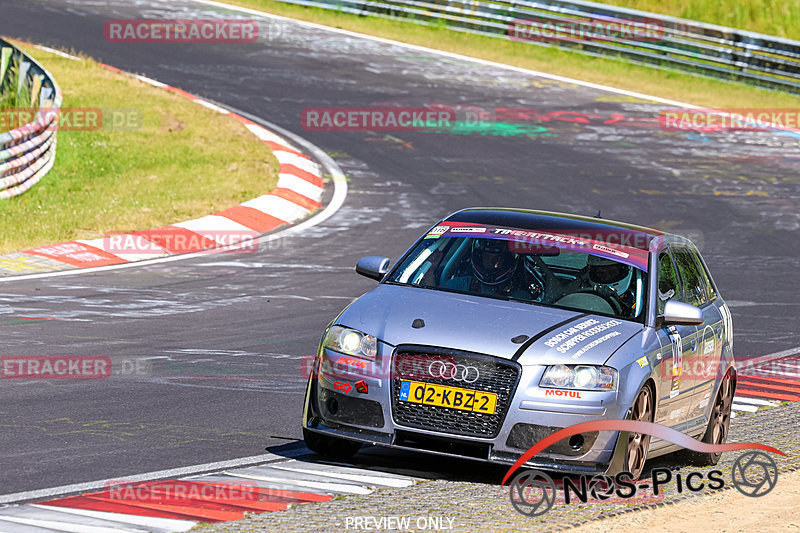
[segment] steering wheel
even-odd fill
[[[540,300],[544,298],[547,285],[543,274],[534,268],[523,268],[529,274],[531,283],[529,283],[527,288],[533,297]]]
[[[539,297],[539,301],[545,303],[551,303],[557,300],[564,295],[563,287],[561,282],[554,274],[547,264],[536,255],[524,260],[530,263],[524,268],[530,275],[541,290]]]
[[[581,288],[573,292],[572,294],[585,293],[593,294],[602,298],[612,307],[615,315],[623,315],[623,305],[620,296],[613,289],[604,286],[594,285],[595,286]]]

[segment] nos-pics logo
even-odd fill
[[[630,472],[619,472],[614,477],[602,474],[564,477],[559,484],[546,473],[538,470],[521,470],[511,480],[509,495],[512,506],[520,513],[530,517],[543,515],[558,502],[566,504],[575,503],[586,503],[591,499],[602,502],[611,500],[631,502],[633,497],[642,492],[648,493],[657,498],[663,498],[663,487],[672,484],[678,494],[687,491],[717,490],[726,486],[722,470],[698,471],[687,473],[675,473],[667,468],[653,468],[649,478],[634,480]],[[760,497],[770,492],[777,483],[778,471],[776,463],[765,451],[786,456],[777,449],[759,443],[736,443],[716,445],[703,443],[669,427],[649,422],[629,420],[606,420],[581,423],[560,430],[534,444],[509,470],[501,483],[506,483],[516,471],[534,456],[556,442],[580,433],[594,431],[624,431],[651,435],[694,451],[705,453],[719,453],[738,450],[748,450],[736,459],[731,470],[731,482],[740,493],[750,497]]]

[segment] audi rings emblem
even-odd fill
[[[428,368],[429,375],[435,378],[450,379],[467,383],[473,383],[479,379],[480,375],[479,371],[476,367],[442,361],[433,361]]]

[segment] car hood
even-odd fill
[[[408,286],[381,284],[350,305],[337,319],[337,323],[374,335],[384,342],[394,346],[408,344],[441,347],[474,352],[510,359],[520,352],[518,360],[522,365],[568,363],[602,364],[620,347],[643,328],[641,324],[581,312]],[[424,327],[413,327],[416,319],[424,320]]]

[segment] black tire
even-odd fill
[[[715,444],[724,444],[728,435],[731,413],[736,381],[730,370],[723,379],[718,391],[707,428],[702,439],[702,443]],[[722,453],[710,453],[692,452],[691,457],[693,463],[698,466],[713,466],[719,462]]]
[[[360,442],[343,439],[311,431],[303,427],[303,435],[306,446],[315,453],[323,457],[330,459],[342,460],[351,458],[362,447]]]
[[[647,456],[651,437],[650,435],[635,433],[629,433],[625,456],[624,469],[631,473],[632,479],[639,479],[643,471]],[[631,419],[640,421],[651,422],[653,421],[655,409],[655,397],[649,385],[645,385],[638,393],[632,407],[631,415]]]

